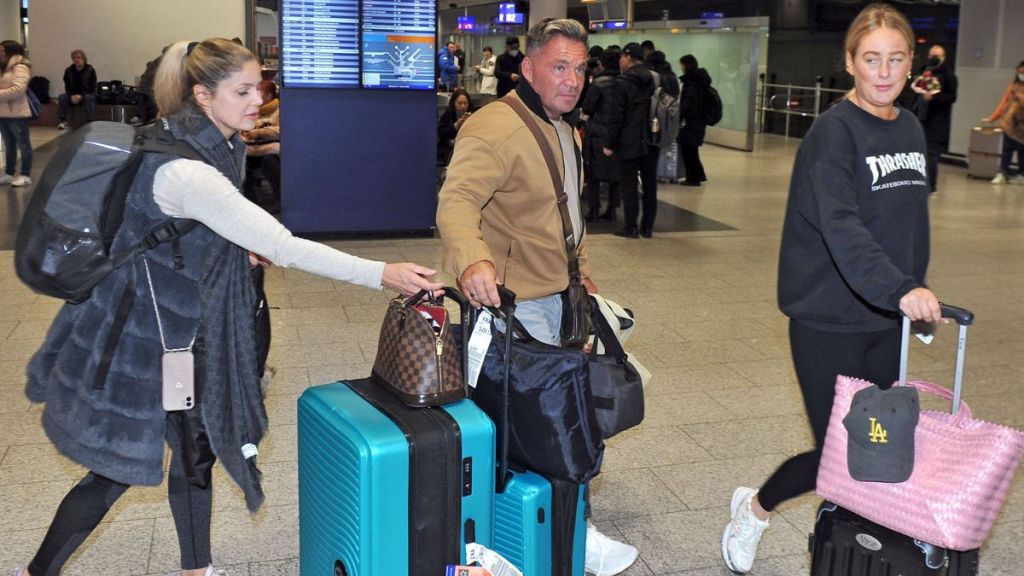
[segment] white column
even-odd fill
[[[540,21],[547,18],[564,18],[567,14],[567,0],[532,0],[529,4],[529,27]]]
[[[21,3],[20,0],[0,0],[0,40],[14,40],[22,43],[20,21],[21,23],[20,7]]]

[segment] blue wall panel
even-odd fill
[[[434,227],[436,206],[435,178],[437,109],[434,91],[394,91],[284,88],[281,95],[282,155],[282,217],[285,225],[295,233],[344,233],[425,231]]]

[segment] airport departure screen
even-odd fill
[[[364,88],[383,88],[433,90],[435,86],[435,68],[436,0],[363,0],[362,45],[362,84]]]
[[[285,86],[294,87],[359,88],[359,0],[286,0],[282,7],[282,72]]]

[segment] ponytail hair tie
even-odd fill
[[[188,44],[186,51],[186,56],[190,56],[193,50],[199,43],[194,41]]]

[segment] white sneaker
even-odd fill
[[[1007,178],[1004,174],[1000,172],[990,181],[993,184],[1003,184],[1007,182]]]
[[[227,570],[218,570],[210,564],[207,568],[204,576],[228,576]],[[173,576],[181,576],[181,572],[176,572]]]
[[[1017,175],[1010,178],[1009,181],[1010,184],[1019,185],[1024,185],[1024,175]]]
[[[636,547],[612,539],[600,532],[589,520],[587,524],[586,543],[585,568],[586,573],[596,576],[613,576],[619,574],[629,568],[638,558],[639,553]]]
[[[4,175],[0,175],[0,185],[3,185],[10,184],[14,181],[14,177],[8,174],[2,174]]]
[[[751,509],[751,501],[757,490],[751,488],[739,487],[734,492],[731,503],[731,520],[724,530],[722,541],[722,550],[723,558],[728,568],[735,573],[742,574],[749,572],[755,558],[758,544],[765,529],[769,526],[769,521],[759,520]]]
[[[24,175],[20,175],[11,181],[11,186],[16,187],[22,187],[27,186],[32,184],[32,181],[30,177]]]
[[[66,121],[62,121],[57,125],[58,130],[64,130],[68,127],[68,123]]]

